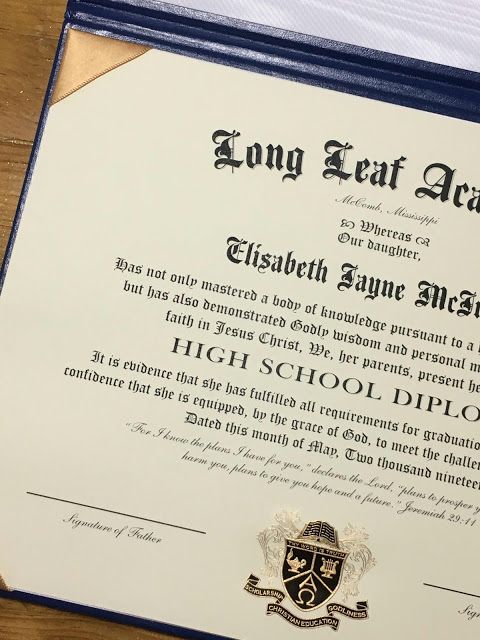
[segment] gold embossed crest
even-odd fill
[[[336,630],[340,623],[339,615],[354,620],[368,619],[368,605],[366,601],[351,602],[359,593],[358,582],[376,563],[366,543],[369,537],[364,530],[348,524],[340,537],[334,526],[323,520],[310,521],[301,527],[298,513],[282,512],[276,515],[276,522],[259,533],[258,539],[263,552],[265,563],[263,573],[266,583],[262,586],[258,577],[251,574],[244,588],[254,596],[274,598],[267,606],[267,615],[277,614],[292,625],[302,628],[314,628],[328,626]],[[325,608],[325,615],[314,617],[321,608]],[[276,588],[275,582],[285,590]],[[338,598],[340,602],[333,602],[334,598]]]
[[[286,539],[285,557],[282,569],[282,580],[288,595],[295,606],[303,611],[311,611],[318,608],[331,599],[338,589],[341,582],[344,564],[349,553],[339,550],[338,545],[337,531],[329,524],[321,521],[315,521],[307,524],[296,539]]]

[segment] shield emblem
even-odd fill
[[[286,545],[285,556],[282,571],[282,580],[288,594],[294,605],[303,611],[311,611],[325,604],[336,592],[341,582],[343,569],[348,553],[319,545],[311,544],[297,540],[286,539]]]

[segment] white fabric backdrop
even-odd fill
[[[318,36],[480,72],[480,0],[168,0],[173,4]]]

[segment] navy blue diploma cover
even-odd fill
[[[480,75],[476,73],[328,40],[183,8],[154,0],[69,0],[66,15],[23,190],[0,277],[0,287],[5,277],[16,233],[21,222],[21,216],[46,120],[69,29],[91,33],[237,68],[382,101],[474,122],[480,122]],[[214,637],[205,632],[173,627],[158,621],[135,618],[114,612],[86,607],[27,593],[0,591],[2,597],[23,600],[101,617],[109,620],[137,625],[148,629],[174,633],[187,637]]]
[[[480,73],[401,56],[213,14],[197,11],[155,0],[69,0],[26,177],[0,275],[0,291],[3,284],[49,108],[65,47],[68,31],[72,29],[134,43],[216,63],[408,107],[480,123]]]

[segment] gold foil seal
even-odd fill
[[[51,104],[55,104],[103,75],[133,60],[147,52],[149,48],[137,44],[76,30],[69,28],[60,68],[56,81],[51,100]]]

